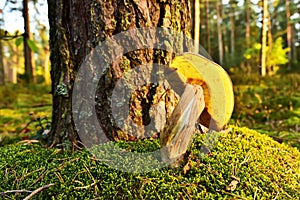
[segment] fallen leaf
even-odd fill
[[[234,191],[235,190],[237,186],[240,181],[240,178],[235,176],[231,176],[231,177],[233,180],[231,182],[226,188],[227,191]]]

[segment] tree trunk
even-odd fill
[[[32,53],[30,48],[28,44],[28,40],[30,39],[30,23],[28,5],[29,0],[23,0],[23,9],[24,27],[24,32],[23,39],[24,51],[25,69],[25,77],[26,81],[30,83],[34,82],[34,72],[32,58]]]
[[[200,4],[200,0],[195,0],[194,5],[194,39],[196,47],[198,46],[196,45],[200,45],[200,35],[201,21]],[[197,49],[196,51],[197,53],[199,49]]]
[[[292,66],[291,68],[292,60],[292,49],[293,51],[292,44],[293,46],[292,41],[292,25],[290,21],[290,15],[291,17],[290,8],[290,0],[286,0],[285,2],[286,6],[286,14],[287,30],[286,28],[287,34],[287,45],[289,49],[290,47],[290,51],[288,53],[288,70],[291,70]]]
[[[209,11],[210,13],[209,6],[209,0],[205,0],[205,17],[206,17],[205,21],[206,37],[206,45],[208,54],[211,55],[211,49],[210,34],[210,26]]]
[[[120,32],[142,27],[165,27],[190,35],[190,6],[188,0],[180,0],[167,2],[159,1],[103,1],[89,0],[85,1],[77,0],[60,0],[54,1],[48,0],[50,31],[50,51],[52,88],[53,100],[52,127],[50,134],[50,140],[53,144],[62,145],[70,143],[74,148],[78,143],[79,138],[77,131],[84,129],[91,130],[89,125],[75,128],[75,124],[72,109],[72,93],[75,79],[78,71],[86,56],[93,54],[95,48],[101,42]],[[92,143],[97,143],[104,140],[133,139],[154,136],[153,133],[147,132],[146,127],[153,120],[152,115],[159,114],[162,119],[154,122],[158,133],[176,105],[178,97],[165,86],[158,86],[154,84],[147,84],[136,89],[130,98],[130,119],[125,120],[130,120],[140,127],[137,131],[133,130],[121,129],[114,118],[111,106],[111,100],[116,85],[126,72],[137,68],[142,65],[155,63],[168,65],[173,55],[162,50],[148,49],[140,49],[126,53],[111,63],[98,82],[95,100],[97,118],[86,123],[98,123],[105,134],[104,138],[93,132],[86,132],[88,138],[93,139]],[[84,113],[80,112],[81,108],[85,106],[84,102],[91,100],[83,98],[78,105],[79,119]],[[107,62],[111,52],[101,52],[105,55],[102,62]],[[95,73],[92,67],[86,66],[86,74]],[[140,35],[137,41],[143,41],[144,35]],[[155,101],[158,106],[152,110]],[[170,46],[177,45],[170,41]],[[125,52],[124,48],[117,51]],[[126,43],[126,38],[122,42]]]
[[[272,28],[271,30],[272,24],[269,10],[267,10],[267,17],[268,21],[267,26],[268,27],[267,30],[267,44],[268,48],[267,55],[266,60],[268,56],[271,51],[272,53],[273,43]],[[268,75],[271,75],[273,72],[273,66],[266,66],[266,70]]]
[[[224,40],[223,44],[224,44],[223,50],[224,48],[224,64],[228,65],[229,64],[231,65],[229,57],[229,44],[227,36],[228,34],[228,30],[227,28],[223,28],[222,31],[222,35],[223,35],[225,40]],[[222,12],[221,16],[226,16],[224,10],[226,9],[222,9],[221,12]]]
[[[246,0],[245,3],[246,20],[246,36],[245,34],[246,42],[246,47],[249,48],[251,47],[250,40],[250,35],[251,21],[251,17],[250,2],[251,4],[250,0]]]
[[[230,1],[230,15],[229,13],[230,21],[230,36],[231,46],[230,44],[231,61],[234,61],[235,49],[235,39],[236,41],[235,34],[235,19],[234,15],[235,15],[234,9],[235,9],[233,4],[235,3],[232,1]]]
[[[4,58],[3,49],[2,42],[0,39],[0,86],[6,85],[5,84],[5,78],[4,63]]]
[[[250,39],[251,27],[251,10],[250,6],[251,2],[250,0],[246,0],[245,3],[246,20],[246,31],[245,35],[246,41],[246,49],[252,48],[251,47]],[[246,61],[246,66],[248,70],[247,70],[249,74],[251,71],[251,66],[249,61],[247,59]]]
[[[51,84],[50,69],[50,56],[49,58],[50,52],[48,47],[44,47],[44,75],[45,83],[46,85],[50,85]]]
[[[264,76],[266,75],[266,59],[267,49],[267,35],[268,17],[268,2],[267,0],[263,0],[263,8],[262,13],[263,11],[262,25],[262,29],[261,50],[261,75]]]
[[[216,2],[217,21],[217,25],[218,39],[219,58],[219,64],[222,65],[223,65],[223,59],[224,55],[223,50],[223,44],[222,29],[221,25],[222,21],[220,9],[221,5],[219,2]]]

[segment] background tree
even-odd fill
[[[292,38],[292,26],[290,16],[291,18],[290,5],[290,0],[285,0],[286,14],[286,18],[287,26],[286,26],[287,43],[288,48],[290,48],[290,51],[288,53],[288,61],[289,59],[288,66],[288,70],[291,70],[292,58],[293,43]]]
[[[235,55],[235,43],[236,39],[235,28],[235,18],[236,2],[235,0],[231,0],[229,4],[230,4],[230,11],[229,15],[230,21],[230,42],[231,40],[230,48],[231,58],[233,59]]]
[[[0,86],[6,85],[5,84],[5,78],[4,65],[4,61],[3,63],[4,58],[3,49],[2,42],[0,39]]]
[[[29,45],[31,33],[30,26],[30,22],[29,11],[28,6],[29,0],[23,0],[23,5],[22,12],[24,20],[24,31],[23,38],[25,65],[25,77],[26,81],[30,83],[34,82],[35,75],[35,71],[33,63],[33,56],[31,49]]]
[[[206,36],[205,34],[206,38],[205,36],[206,44],[206,49],[209,55],[211,55],[212,51],[211,50],[211,43],[210,22],[210,2],[209,0],[205,0],[204,2],[205,16],[205,28],[206,32],[205,30]]]
[[[193,22],[194,26],[194,27],[192,31],[194,32],[194,40],[197,46],[198,45],[200,44],[200,36],[201,32],[200,34],[201,26],[201,14],[200,10],[201,12],[200,5],[200,0],[194,0],[194,10],[193,8],[194,16],[194,21],[193,19],[194,23]]]
[[[5,84],[5,78],[4,61],[4,57],[2,41],[0,38],[0,86],[6,85]],[[0,20],[0,36],[4,36],[6,31],[2,30],[3,22],[4,18],[3,20],[3,12],[1,8],[0,10],[1,17]]]
[[[223,52],[223,42],[222,29],[221,25],[222,23],[221,10],[220,12],[221,6],[222,5],[218,2],[216,2],[217,21],[217,26],[218,38],[219,60],[219,64],[222,65],[223,65],[223,59],[224,55]]]
[[[262,14],[262,25],[261,48],[261,75],[264,76],[266,75],[266,64],[267,46],[267,37],[268,19],[269,14],[268,13],[268,1],[266,0],[262,0],[263,5]]]

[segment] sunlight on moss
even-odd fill
[[[133,173],[124,173],[108,167],[97,160],[86,150],[71,152],[44,148],[37,144],[29,144],[21,143],[0,147],[0,169],[5,169],[0,171],[0,192],[18,188],[33,190],[38,187],[52,183],[57,185],[37,194],[36,198],[41,200],[52,195],[56,199],[93,199],[99,197],[109,199],[115,198],[120,199],[179,199],[183,196],[187,199],[253,199],[254,195],[258,199],[297,199],[300,194],[300,152],[296,149],[284,144],[280,144],[268,136],[246,128],[232,127],[231,131],[220,135],[219,139],[215,146],[211,148],[211,154],[202,157],[198,156],[206,134],[196,134],[190,147],[188,156],[179,169],[164,168],[146,173],[137,174]],[[146,141],[128,142],[120,141],[120,145],[126,149],[147,152],[157,148],[158,140],[144,140]],[[240,179],[234,191],[225,190],[232,180],[233,175]],[[11,193],[9,197],[14,198],[18,195],[18,199],[23,197],[27,194],[17,194]]]

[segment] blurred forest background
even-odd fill
[[[300,68],[299,64],[300,54],[300,0],[225,0],[221,1],[203,0],[193,0],[191,4],[194,8],[193,18],[194,28],[191,33],[194,39],[200,43],[215,62],[219,63],[230,75],[234,84],[236,103],[231,124],[257,129],[271,136],[279,142],[285,142],[300,148]],[[47,0],[3,0],[0,6],[0,146],[4,144],[11,135],[18,136],[22,138],[48,128],[51,117],[51,97],[50,93],[51,87],[48,37],[49,29],[47,22]]]

